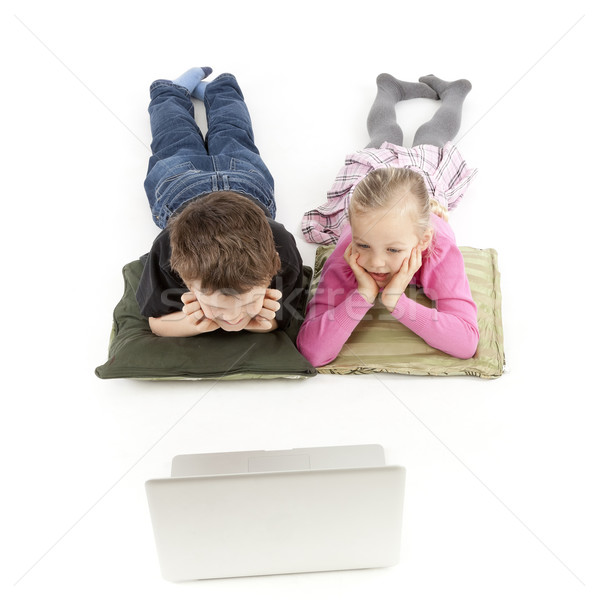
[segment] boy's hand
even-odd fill
[[[371,275],[356,262],[359,257],[359,252],[353,252],[353,244],[350,243],[344,253],[344,258],[351,268],[356,278],[358,285],[358,291],[367,302],[373,304],[379,292],[379,287],[376,281],[370,276]]]
[[[278,302],[282,296],[282,291],[275,289],[267,288],[264,298],[262,308],[258,314],[252,318],[252,319],[244,329],[249,331],[260,332],[267,332],[277,328],[277,323],[275,319],[275,314],[280,308],[280,303]]]
[[[405,258],[399,270],[383,290],[381,296],[382,302],[389,311],[393,312],[398,301],[415,274],[422,265],[422,250],[418,247],[414,247],[411,252],[410,256]]]
[[[186,292],[180,297],[184,305],[182,310],[185,315],[187,320],[194,328],[197,332],[197,334],[200,334],[216,330],[220,327],[216,322],[210,319],[206,318],[194,293],[190,292]]]

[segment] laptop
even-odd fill
[[[146,491],[161,571],[165,580],[176,581],[393,566],[398,562],[406,469],[395,465],[385,465],[384,449],[378,445],[355,445],[282,450],[180,455],[173,458],[171,477],[146,481]]]

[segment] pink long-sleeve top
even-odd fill
[[[475,353],[478,343],[477,309],[472,297],[465,271],[463,257],[456,243],[454,234],[447,222],[432,214],[432,222],[435,232],[431,248],[424,252],[421,266],[410,283],[421,287],[425,295],[434,302],[434,308],[428,308],[402,294],[391,315],[431,346],[458,358],[464,359],[471,358]],[[316,367],[326,364],[334,360],[357,325],[372,306],[357,290],[357,282],[352,270],[343,255],[352,238],[351,228],[348,224],[342,232],[336,247],[324,265],[317,290],[307,308],[306,317],[297,338],[297,345],[301,353]]]

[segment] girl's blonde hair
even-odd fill
[[[421,238],[430,227],[430,214],[433,213],[448,221],[447,209],[429,196],[423,176],[413,170],[406,168],[380,168],[371,172],[358,183],[352,194],[349,207],[349,213],[350,223],[355,213],[366,212],[379,208],[387,208],[396,207],[400,210],[412,216],[417,235]]]

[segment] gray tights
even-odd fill
[[[428,144],[441,147],[456,136],[460,128],[463,102],[471,87],[470,82],[464,79],[448,82],[431,75],[420,78],[418,83],[400,81],[387,74],[382,74],[377,77],[377,94],[367,119],[368,133],[371,139],[366,148],[378,148],[384,142],[389,142],[399,146],[403,146],[403,133],[396,120],[395,106],[399,101],[420,98],[441,99],[441,104],[431,120],[421,125],[415,133],[413,145]]]

